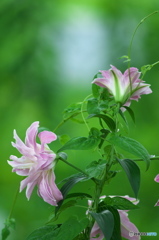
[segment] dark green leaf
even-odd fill
[[[64,146],[59,149],[58,152],[61,151],[66,150],[70,149],[68,150],[86,150],[94,148],[97,146],[100,140],[100,135],[101,135],[100,131],[96,128],[91,128],[89,135],[89,137],[88,138],[84,137],[79,137],[73,138],[67,142]]]
[[[62,193],[64,199],[65,199],[68,193],[75,184],[83,180],[89,179],[89,177],[88,176],[81,173],[78,173],[74,175],[68,178],[67,177],[67,182],[64,184],[60,190]],[[62,205],[64,200],[61,200],[58,204],[58,205],[55,209],[55,210],[56,215],[59,210],[61,206]]]
[[[99,161],[94,161],[89,164],[86,168],[86,170],[85,170],[87,174],[88,174],[90,178],[98,178],[102,176],[105,169],[106,163],[104,160],[100,159]]]
[[[135,124],[135,116],[133,110],[129,107],[125,106],[123,107],[127,110],[133,121]]]
[[[86,193],[77,192],[75,193],[71,193],[66,196],[66,199],[73,198],[80,198],[81,199],[86,198],[91,199],[92,197],[92,196]]]
[[[138,206],[132,203],[132,202],[125,198],[116,196],[117,197],[107,197],[104,199],[104,203],[108,206],[111,206],[116,209],[121,210],[128,210],[137,209],[138,207]]]
[[[139,157],[145,161],[146,165],[146,171],[149,167],[150,163],[150,156],[146,149],[144,148],[142,144],[133,139],[126,137],[124,137],[115,135],[109,139],[109,142],[122,149],[138,157]]]
[[[7,238],[10,234],[10,229],[15,229],[15,219],[11,218],[10,219],[6,219],[5,224],[5,226],[2,230],[2,240],[6,240]]]
[[[77,218],[73,217],[69,219],[66,222],[61,225],[60,230],[57,235],[56,240],[72,240],[87,227],[88,223],[89,222],[87,218],[83,219],[80,222]],[[51,237],[50,240],[52,240]]]
[[[103,119],[104,121],[110,129],[111,131],[115,131],[116,127],[116,125],[113,119],[110,117],[106,115],[102,114],[92,114],[88,116],[87,119],[95,117]]]
[[[108,210],[113,214],[114,220],[114,226],[113,233],[111,239],[112,240],[122,240],[121,233],[120,218],[119,212],[114,208],[113,207],[109,207]]]
[[[107,210],[101,212],[100,213],[90,212],[89,212],[93,218],[94,218],[101,230],[104,235],[104,238],[105,236],[106,240],[110,240],[112,236],[114,227],[114,217],[111,211]]]
[[[89,99],[87,103],[87,110],[88,114],[99,114],[100,112],[100,110],[98,104],[98,100],[95,98],[91,98],[93,99]]]
[[[137,197],[140,186],[140,170],[137,164],[133,161],[129,159],[119,160],[118,158],[118,161],[124,170],[129,180],[131,186],[134,192],[136,199]]]
[[[52,225],[54,226],[44,226],[38,229],[37,229],[30,234],[26,239],[27,240],[56,240],[56,238],[60,229],[57,225]]]

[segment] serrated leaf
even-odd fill
[[[94,161],[89,164],[86,168],[85,170],[87,174],[88,174],[90,178],[98,178],[103,175],[103,173],[105,169],[106,163],[105,161],[100,159],[99,161]]]
[[[99,118],[104,120],[104,121],[110,129],[111,131],[115,131],[116,127],[116,125],[113,119],[110,117],[106,115],[102,114],[92,114],[88,116],[87,119],[95,117]]]
[[[131,186],[136,198],[137,198],[138,193],[140,186],[140,170],[137,164],[133,161],[129,159],[119,160],[118,158],[118,161],[122,167],[125,172],[127,176]]]
[[[138,157],[139,157],[145,161],[146,165],[146,171],[149,167],[150,163],[150,156],[148,152],[141,143],[140,143],[133,139],[126,137],[124,137],[115,135],[109,139],[109,142],[122,149]]]
[[[98,100],[95,98],[91,98],[93,99],[89,99],[87,103],[87,110],[88,114],[99,114],[100,112],[100,110],[98,104]]]
[[[67,142],[64,146],[60,148],[57,152],[65,150],[86,150],[94,148],[97,146],[100,140],[100,131],[96,128],[91,128],[91,130],[90,130],[88,138],[84,137],[77,137],[73,138]]]
[[[128,199],[121,197],[118,196],[114,197],[107,197],[104,199],[104,203],[107,205],[119,210],[128,210],[137,209],[138,207],[138,206],[134,204],[130,201]]]
[[[93,218],[94,218],[101,230],[103,234],[106,239],[106,240],[110,240],[112,236],[114,227],[114,217],[112,213],[108,210],[104,210],[106,211],[103,211],[99,213],[91,212],[91,211],[89,212]]]

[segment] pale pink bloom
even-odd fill
[[[154,181],[159,182],[159,174],[155,177]],[[159,199],[156,204],[153,206],[159,206]]]
[[[136,226],[131,222],[130,221],[128,217],[128,210],[118,210],[120,218],[121,226],[121,236],[127,239],[134,240],[140,240],[140,236],[134,235],[135,236],[130,236],[131,231],[132,232],[135,233],[139,233],[139,232]],[[91,231],[90,236],[90,240],[103,240],[104,238],[104,236],[97,223],[95,222]],[[126,196],[120,196],[127,199],[136,205],[139,201],[134,198],[130,198],[127,194]],[[107,196],[102,196],[101,198],[101,202],[105,197]],[[91,202],[89,202],[89,207],[91,207]],[[116,197],[114,196],[108,196],[111,197]]]
[[[120,70],[119,70],[115,67],[111,65],[111,67],[108,71],[104,70],[100,71],[103,77],[94,79],[92,83],[108,89],[111,95],[113,95],[115,102],[120,103],[121,106],[130,106],[131,102],[131,100],[135,100],[138,101],[138,100],[142,94],[148,94],[152,93],[152,91],[149,84],[145,84],[145,82],[140,79],[139,78],[141,73],[139,72],[137,68],[132,67],[128,69],[122,74]]]
[[[49,148],[47,144],[57,139],[57,136],[53,132],[47,131],[39,132],[38,136],[40,140],[41,144],[36,142],[37,133],[38,133],[39,122],[33,122],[26,132],[25,144],[19,137],[14,129],[14,135],[15,143],[12,142],[13,147],[17,148],[17,150],[23,155],[19,158],[13,155],[9,156],[12,161],[8,161],[9,165],[13,166],[13,170],[11,170],[21,176],[28,176],[23,180],[21,181],[20,188],[20,193],[26,186],[26,196],[29,200],[33,190],[36,185],[38,186],[38,192],[39,196],[43,198],[44,201],[52,205],[56,206],[57,204],[63,197],[60,191],[57,187],[55,183],[55,175],[53,171],[56,163],[56,154]]]

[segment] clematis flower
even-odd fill
[[[21,181],[20,186],[20,193],[26,186],[26,196],[28,200],[29,200],[33,190],[36,185],[38,186],[38,195],[43,198],[44,201],[52,205],[56,206],[57,204],[63,197],[60,191],[57,187],[55,183],[55,175],[53,171],[56,163],[56,154],[46,145],[57,139],[57,136],[53,132],[47,131],[39,132],[38,136],[40,140],[41,144],[36,142],[37,133],[38,133],[39,122],[38,121],[31,124],[31,126],[27,129],[26,133],[25,144],[19,137],[14,129],[14,138],[16,142],[12,142],[13,147],[14,147],[23,155],[19,158],[13,155],[9,156],[12,161],[8,161],[8,164],[14,168],[11,170],[21,176],[28,176],[23,180]]]
[[[140,97],[140,95],[153,93],[152,92],[152,91],[149,84],[147,84],[139,78],[141,73],[139,72],[137,68],[132,67],[128,69],[122,74],[120,70],[119,70],[115,67],[111,65],[111,67],[108,71],[104,70],[100,71],[102,75],[102,78],[98,78],[94,79],[92,83],[93,83],[102,87],[107,88],[110,93],[114,98],[116,103],[120,103],[121,106],[130,106],[131,102],[131,100],[136,100],[137,102]]]
[[[133,234],[133,233],[137,233],[139,232],[136,226],[131,222],[130,221],[128,217],[128,210],[118,210],[120,218],[121,226],[121,236],[127,239],[134,240],[140,240],[140,236],[138,235]],[[90,236],[90,240],[103,240],[104,238],[104,236],[102,232],[97,223],[98,222],[95,222],[91,231]],[[127,199],[136,205],[139,201],[134,198],[130,198],[127,194],[126,196],[122,196],[122,197]],[[88,203],[88,204],[90,208],[92,204],[90,200]],[[101,200],[105,198],[107,196],[103,196],[102,195]],[[111,197],[115,197],[113,196],[108,196]],[[132,232],[132,236],[131,234]]]
[[[159,174],[155,177],[154,181],[159,182]],[[158,200],[154,206],[159,206],[159,200]]]

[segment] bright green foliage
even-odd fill
[[[64,146],[59,149],[58,152],[60,151],[67,150],[86,150],[94,148],[97,146],[100,140],[100,131],[96,128],[91,128],[91,130],[90,130],[88,138],[84,137],[77,137],[73,138],[67,142]]]
[[[87,119],[91,118],[96,117],[103,120],[110,129],[110,130],[114,132],[116,128],[116,125],[113,119],[110,117],[106,115],[102,114],[92,114],[88,116]]]
[[[100,159],[101,160],[91,162],[86,168],[86,172],[89,176],[91,178],[100,178],[103,174],[105,169],[106,163],[104,160]]]
[[[10,228],[13,229],[15,229],[15,219],[11,218],[12,219],[7,219],[5,223],[5,226],[2,230],[2,240],[6,240],[7,238],[10,234]]]
[[[145,161],[146,165],[146,169],[148,169],[150,164],[150,156],[148,152],[142,144],[135,140],[127,137],[117,136],[118,135],[113,135],[109,140],[109,142],[122,149],[138,157],[139,157]]]
[[[47,225],[36,230],[28,236],[26,240],[65,240],[73,240],[78,234],[82,232],[85,227],[86,229],[86,227],[88,223],[88,219],[86,219],[86,218],[80,221],[77,218],[73,217],[69,219],[66,222],[59,226],[59,225]]]
[[[107,197],[103,200],[106,205],[106,206],[110,206],[116,209],[121,210],[128,210],[137,209],[138,207],[138,206],[132,203],[132,202],[125,198],[116,196],[117,197],[113,196],[115,197]],[[103,205],[102,206],[103,208]]]

